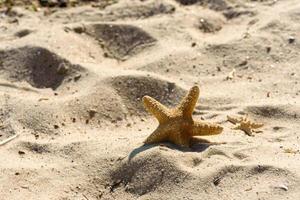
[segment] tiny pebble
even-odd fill
[[[24,155],[26,153],[23,151],[19,150],[18,153],[20,155]]]
[[[291,44],[295,42],[295,38],[292,36],[291,35],[288,39],[289,44]]]
[[[288,187],[286,185],[282,184],[279,185],[274,188],[278,188],[281,189],[285,191],[288,191]]]

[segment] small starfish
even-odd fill
[[[237,125],[232,129],[238,129],[244,131],[247,135],[252,136],[253,136],[253,132],[259,132],[252,129],[257,129],[262,127],[265,124],[261,123],[257,123],[250,120],[246,114],[246,116],[240,117],[235,117],[227,116],[228,121]]]
[[[223,128],[219,125],[202,121],[194,121],[192,118],[192,114],[198,99],[199,95],[199,87],[194,85],[180,103],[179,105],[174,108],[169,109],[154,99],[148,96],[143,96],[143,102],[145,107],[147,111],[155,116],[159,122],[157,129],[143,142],[147,144],[163,142],[167,141],[171,142],[180,146],[189,147],[195,138],[192,136],[203,136],[220,134],[222,132]]]

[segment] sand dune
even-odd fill
[[[300,140],[299,136],[300,120],[300,76],[299,71],[300,5],[298,0],[158,0],[137,1],[123,0],[101,8],[89,5],[60,9],[42,9],[36,13],[21,7],[15,7],[6,15],[3,10],[0,17],[0,100],[1,104],[0,115],[0,199],[199,199],[300,199]],[[141,99],[148,94],[169,107],[176,105],[192,85],[200,86],[200,98],[193,115],[194,118],[219,123],[224,127],[223,134],[202,138],[214,142],[227,142],[219,145],[196,144],[190,148],[184,148],[168,143],[143,146],[143,142],[159,123],[144,110]],[[264,124],[260,132],[251,137],[240,130],[233,130],[234,125],[227,121],[227,115],[247,115],[253,119]]]

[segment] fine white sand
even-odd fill
[[[9,16],[0,14],[0,119],[1,123],[0,142],[15,137],[0,146],[0,199],[8,200],[31,199],[75,200],[110,199],[204,199],[258,199],[265,200],[300,199],[300,56],[300,0],[198,0],[122,0],[103,9],[88,5],[64,9],[56,9],[53,13],[42,10],[35,12],[15,6]],[[210,145],[198,144],[189,149],[180,148],[170,143],[143,146],[143,142],[159,123],[145,111],[140,99],[145,95],[151,96],[168,106],[175,106],[193,84],[200,86],[200,98],[193,117],[221,124],[225,128],[222,134],[204,138],[214,142],[227,142],[221,145]],[[264,124],[261,132],[250,137],[240,130],[232,130],[233,124],[227,121],[227,115],[245,115]]]

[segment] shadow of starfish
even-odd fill
[[[145,144],[141,146],[136,148],[130,152],[129,157],[128,155],[128,159],[129,161],[138,154],[142,152],[157,146],[159,146],[159,144],[151,144],[149,145]]]
[[[168,142],[157,144],[145,144],[139,147],[138,147],[131,151],[128,157],[128,161],[131,161],[134,157],[140,153],[141,153],[150,149],[158,146],[165,147],[169,148],[173,150],[178,150],[184,152],[201,152],[205,151],[208,147],[213,145],[217,145],[226,144],[224,143],[210,142],[210,141],[205,139],[199,138],[193,138],[193,140],[191,142],[191,147],[182,147],[178,145],[173,144]]]

